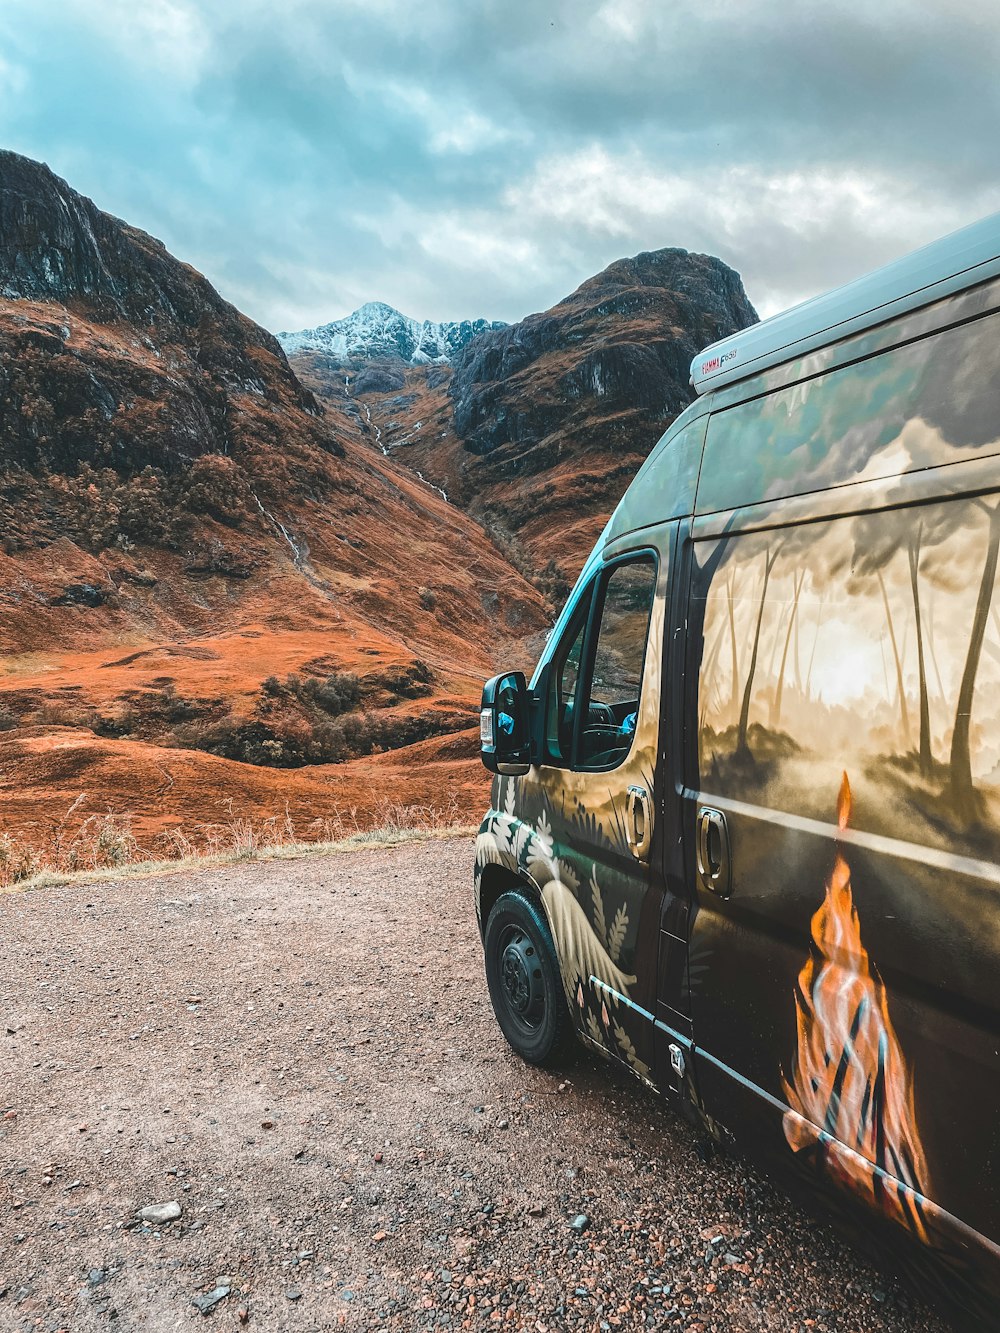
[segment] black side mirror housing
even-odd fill
[[[481,753],[482,762],[490,772],[513,776],[527,773],[531,763],[531,744],[529,714],[529,692],[524,674],[520,672],[509,672],[493,676],[483,688],[480,719]]]

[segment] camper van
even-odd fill
[[[1000,1253],[1000,592],[1000,213],[851,284],[709,346],[691,365],[695,401],[673,422],[635,477],[587,562],[530,680],[508,671],[486,684],[481,713],[482,760],[494,774],[491,805],[478,838],[474,891],[490,995],[503,1036],[530,1063],[556,1062],[574,1036],[669,1099],[721,1143],[740,1144],[864,1223],[866,1235],[893,1235],[975,1313],[975,1327],[997,1324]]]

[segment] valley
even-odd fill
[[[0,152],[0,882],[41,861],[97,862],[106,828],[124,829],[136,855],[209,845],[226,823],[283,824],[297,839],[377,823],[389,807],[412,820],[477,820],[489,788],[477,757],[477,711],[482,680],[500,666],[530,670],[562,598],[634,470],[688,398],[687,362],[699,347],[755,318],[736,274],[717,260],[669,249],[618,262],[547,312],[508,326],[482,319],[432,325],[373,302],[346,320],[277,339],[223,300],[202,275],[171,256],[158,241],[106,214],[37,162]]]

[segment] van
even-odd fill
[[[558,620],[530,682],[510,671],[486,684],[481,714],[482,758],[494,776],[491,805],[476,842],[475,898],[490,996],[504,1037],[528,1062],[558,1060],[572,1035],[654,1088],[723,1144],[738,1143],[863,1225],[865,1236],[895,1237],[979,1327],[996,1326],[1000,1280],[1000,652],[1000,213],[851,284],[712,345],[691,366],[696,398],[660,439],[616,508]]]

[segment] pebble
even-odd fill
[[[286,1299],[292,1302],[298,1302],[302,1297],[302,1291],[297,1288],[289,1288],[285,1293]]]
[[[581,1213],[573,1218],[569,1224],[571,1229],[579,1234],[586,1230],[591,1222],[587,1214]]]
[[[200,1311],[203,1316],[207,1316],[215,1307],[230,1294],[230,1286],[219,1286],[209,1292],[194,1297],[192,1302]]]
[[[169,1201],[159,1204],[147,1205],[139,1210],[139,1216],[141,1220],[156,1225],[161,1225],[179,1219],[182,1214],[182,1206],[176,1201]]]

